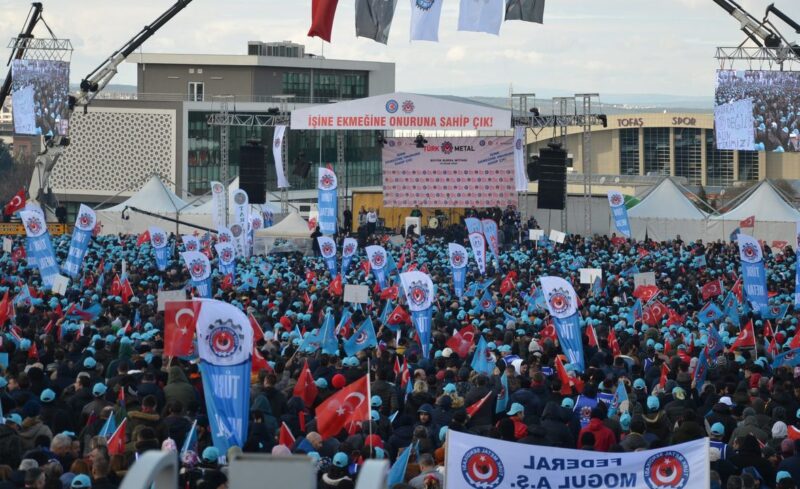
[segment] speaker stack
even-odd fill
[[[266,203],[267,182],[267,167],[265,159],[265,151],[264,146],[257,144],[247,144],[240,147],[240,176],[239,183],[240,189],[244,190],[248,195],[250,203],[257,204],[262,204]]]
[[[560,145],[552,143],[546,148],[540,149],[538,164],[538,178],[539,178],[537,203],[539,209],[564,210],[566,205],[566,181],[567,153]]]

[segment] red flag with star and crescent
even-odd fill
[[[25,189],[20,189],[4,207],[4,215],[12,215],[16,212],[25,208],[26,200],[25,193]]]
[[[658,287],[654,285],[640,285],[634,290],[633,295],[637,298],[646,303],[650,301],[659,291]]]
[[[335,393],[316,408],[317,431],[324,438],[330,438],[336,436],[342,431],[360,422],[370,420],[370,404],[369,377],[365,376]]]
[[[661,320],[667,313],[667,309],[665,305],[659,301],[655,301],[655,302],[645,309],[643,313],[643,322],[648,325],[653,326],[657,325]]]
[[[299,377],[293,391],[293,395],[302,399],[306,407],[310,407],[315,400],[318,394],[318,388],[315,383],[313,376],[308,365],[308,361],[306,361]]]
[[[189,356],[192,352],[193,348],[192,342],[194,337],[196,321],[198,315],[201,303],[193,301],[167,301],[165,307],[164,356],[173,357]]]
[[[752,321],[748,321],[748,322],[742,329],[734,342],[729,349],[734,350],[740,348],[756,348],[756,339]]]
[[[466,326],[459,331],[457,331],[446,341],[446,345],[452,349],[460,358],[465,358],[468,356],[470,347],[474,344],[474,340],[477,330],[472,324]]]
[[[723,292],[722,283],[723,282],[719,279],[712,281],[707,283],[703,285],[701,290],[702,294],[703,300],[706,301],[713,297],[719,296]]]
[[[397,305],[393,311],[389,315],[386,322],[390,325],[405,325],[403,324],[411,325],[411,318],[407,311],[400,305]]]

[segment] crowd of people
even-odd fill
[[[729,292],[740,299],[738,251],[733,243],[631,241],[614,236],[568,236],[564,244],[508,240],[482,276],[471,259],[467,277],[467,295],[458,299],[453,290],[446,240],[410,238],[399,248],[375,233],[366,242],[386,246],[400,271],[414,267],[429,273],[436,287],[430,358],[423,357],[410,324],[395,323],[384,313],[387,301],[404,302],[378,290],[360,249],[343,282],[370,286],[372,303],[356,310],[344,302],[322,258],[288,255],[239,258],[232,282],[214,272],[214,296],[253,314],[265,334],[256,346],[268,364],[252,375],[250,423],[246,443],[224,455],[213,446],[198,365],[191,358],[164,358],[164,313],[158,311],[158,291],[180,289],[192,292],[187,271],[178,257],[180,236],[169,238],[174,251],[166,271],[158,272],[152,248],[132,235],[95,237],[84,261],[82,275],[61,296],[43,290],[40,276],[24,257],[24,238],[15,238],[12,252],[0,256],[0,295],[6,292],[14,307],[0,308],[5,333],[0,348],[0,401],[4,422],[0,426],[0,488],[116,488],[132,464],[147,450],[172,451],[181,461],[181,488],[217,488],[226,486],[227,469],[221,462],[241,451],[278,455],[305,454],[314,462],[319,489],[352,489],[365,459],[397,460],[406,450],[415,450],[396,489],[443,488],[446,438],[449,429],[523,444],[611,452],[631,452],[711,437],[712,488],[794,488],[800,480],[800,368],[771,365],[775,355],[791,348],[799,329],[796,314],[768,318],[746,307],[746,299],[714,321],[703,323],[698,313],[710,302],[721,304]],[[560,276],[573,283],[581,302],[585,372],[579,373],[565,360],[546,307],[533,299],[540,276]],[[338,322],[348,308],[354,327],[370,316],[377,331],[378,345],[351,356],[298,352],[304,334],[310,334],[330,312]],[[371,382],[371,421],[324,439],[316,427],[315,408],[333,393],[367,374]],[[794,304],[795,254],[790,245],[780,252],[764,249],[771,303]],[[470,325],[487,344],[491,374],[474,370],[475,343],[463,353],[447,345],[454,332]],[[110,454],[103,431],[110,417],[128,422],[125,452]],[[699,357],[709,344],[713,328],[725,346],[713,359],[702,382],[695,377]],[[636,272],[655,272],[657,291],[643,298],[633,285]],[[298,395],[295,386],[306,364],[318,388],[313,400]],[[740,329],[752,321],[756,348],[735,345]],[[579,267],[602,268],[602,282],[580,284]],[[622,380],[630,405],[612,408],[610,400]],[[67,256],[69,236],[52,237],[59,262]],[[197,448],[192,454],[179,452],[196,421]],[[725,290],[708,296],[705,284],[718,280]],[[241,283],[244,274],[257,276],[257,286]],[[631,315],[638,302],[644,305],[645,316]],[[556,364],[563,359],[568,377],[561,376]],[[119,277],[126,278],[131,288],[119,290]],[[495,409],[507,393],[506,409]],[[279,433],[284,425],[296,441]],[[488,293],[492,308],[479,300]]]

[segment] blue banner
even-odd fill
[[[38,212],[32,211],[20,211],[19,213],[24,225],[28,239],[27,242],[26,253],[29,259],[32,257],[38,268],[41,277],[46,289],[52,288],[53,281],[56,276],[60,274],[60,270],[56,261],[49,233],[47,231],[46,223],[43,218]]]
[[[743,287],[743,292],[754,311],[761,311],[769,306],[768,301],[768,291],[766,283],[766,272],[763,257],[763,252],[759,244],[753,237],[743,234],[738,234],[737,239],[742,267]]]
[[[477,233],[483,234],[481,222],[479,219],[472,217],[468,218],[465,218],[465,224],[467,228],[468,234]]]
[[[371,318],[367,318],[356,330],[350,338],[343,343],[344,352],[349,356],[353,356],[358,353],[358,352],[367,348],[374,348],[378,346],[377,338],[373,323]]]
[[[62,268],[64,273],[73,279],[79,275],[82,263],[87,250],[90,243],[96,222],[96,216],[94,210],[81,203],[79,210],[74,229],[66,262]]]
[[[353,257],[356,253],[358,248],[358,243],[356,239],[348,237],[344,239],[343,243],[342,252],[342,258],[341,273],[344,278],[347,274],[351,262]]]
[[[430,353],[431,341],[432,307],[421,311],[411,311],[411,317],[416,329],[422,351],[422,356],[425,358],[429,358]]]
[[[434,288],[432,280],[428,274],[415,270],[416,271],[407,272],[400,274],[400,278],[405,296],[410,310],[413,324],[415,325],[423,357],[428,358],[430,353],[431,341],[432,307],[434,297]]]
[[[336,258],[336,243],[330,236],[319,236],[317,240],[321,254],[327,266],[332,278],[336,277],[338,273],[338,270]]]
[[[773,369],[783,366],[795,367],[800,365],[800,349],[793,349],[775,356],[772,365]]]
[[[168,241],[166,232],[160,228],[153,226],[149,227],[150,243],[154,250],[156,259],[156,264],[159,271],[165,271],[167,266],[169,253]]]
[[[217,253],[218,261],[218,267],[221,274],[224,275],[233,274],[235,271],[235,264],[236,252],[232,243],[215,243],[215,249]]]
[[[483,219],[481,222],[483,234],[488,246],[489,250],[499,265],[499,251],[498,230],[496,222],[491,219]]]
[[[253,330],[247,317],[235,306],[217,300],[202,300],[196,323],[200,369],[213,444],[224,455],[231,446],[243,447],[247,437],[249,414],[251,359],[253,347]]]
[[[199,295],[204,298],[210,298],[214,295],[212,289],[210,264],[207,256],[200,252],[195,251],[193,252],[185,252],[181,253],[191,277],[191,285],[196,288]]]
[[[386,273],[387,257],[387,252],[382,246],[372,245],[365,248],[372,272],[382,291],[387,287]]]
[[[463,298],[465,283],[468,260],[468,254],[466,248],[459,244],[453,243],[449,243],[448,248],[450,264],[453,276],[453,283],[456,297]]]
[[[562,349],[575,370],[582,373],[585,369],[581,331],[578,308],[578,301],[577,296],[571,284],[562,278],[551,276],[540,277],[542,291],[549,311],[554,320],[556,332]]]
[[[616,229],[623,235],[628,238],[631,238],[631,232],[630,223],[628,218],[627,209],[625,205],[624,197],[620,192],[614,191],[610,191],[608,194],[608,200],[610,208]]]
[[[318,209],[319,213],[318,224],[321,232],[325,235],[333,235],[337,234],[337,215],[338,211],[337,202],[337,190],[338,184],[336,175],[333,171],[320,166],[318,173]]]

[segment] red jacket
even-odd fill
[[[602,420],[596,418],[592,418],[587,426],[582,429],[579,434],[577,447],[582,449],[582,445],[581,441],[583,433],[590,432],[595,436],[595,443],[594,448],[596,451],[607,452],[612,445],[616,444],[616,438],[613,431],[603,424]]]

